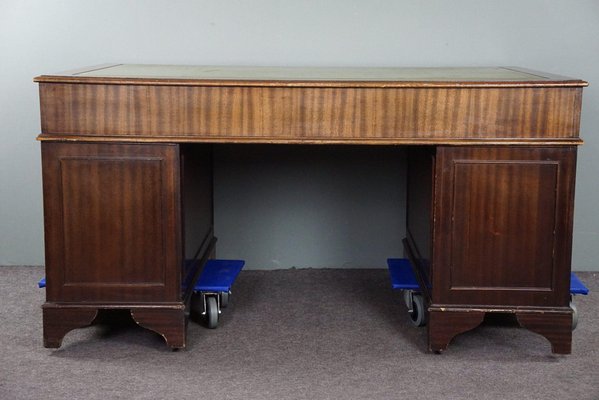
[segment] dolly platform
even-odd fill
[[[231,294],[231,287],[244,266],[245,261],[241,260],[216,260],[212,259],[207,261],[197,282],[194,288],[194,292],[192,296],[192,309],[199,298],[200,304],[200,313],[205,319],[208,328],[212,329],[217,327],[221,309],[227,307]]]

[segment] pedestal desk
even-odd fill
[[[43,309],[44,346],[59,347],[67,331],[90,324],[101,309],[127,309],[138,324],[161,334],[171,348],[184,348],[190,289],[182,289],[185,247],[194,246],[201,262],[214,253],[211,144],[228,143],[403,145],[408,155],[407,222],[406,252],[416,264],[419,278],[431,280],[427,291],[429,315],[428,340],[430,350],[443,351],[454,336],[478,326],[486,313],[514,313],[521,325],[548,338],[554,353],[571,353],[572,310],[568,307],[575,176],[582,91],[586,81],[516,68],[299,68],[106,65],[64,73],[38,76],[41,106],[41,135],[45,228],[47,296]]]

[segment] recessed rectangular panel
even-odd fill
[[[469,288],[485,289],[518,288],[551,290],[553,285],[554,265],[553,253],[556,223],[556,197],[558,181],[558,163],[551,161],[465,161],[456,160],[453,165],[453,207],[452,211],[450,285],[451,289]]]
[[[149,284],[165,285],[165,246],[163,234],[162,163],[160,158],[65,157],[60,160],[62,192],[62,209],[64,224],[64,252],[65,258],[64,285]]]

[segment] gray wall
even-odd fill
[[[386,257],[402,255],[401,240],[405,233],[405,173],[404,152],[398,147],[326,146],[283,146],[279,145],[259,146],[252,145],[215,147],[215,234],[219,238],[217,256],[246,259],[249,267],[260,268],[312,267],[385,267]]]
[[[576,270],[599,270],[599,191],[597,183],[599,168],[599,138],[594,128],[599,125],[599,1],[499,1],[457,0],[453,1],[345,0],[287,2],[274,0],[230,1],[121,1],[51,1],[1,0],[0,5],[0,264],[43,264],[43,230],[39,146],[33,139],[39,132],[39,111],[36,86],[30,81],[34,75],[107,62],[236,65],[399,66],[515,65],[587,79],[592,85],[585,90],[581,133],[586,142],[579,154],[573,264]],[[285,148],[283,155],[267,147],[247,153],[233,148],[221,147],[217,155],[217,233],[221,236],[219,256],[245,257],[253,267],[326,266],[377,266],[394,252],[401,233],[393,224],[401,221],[401,192],[389,189],[392,182],[402,181],[401,152],[372,157],[368,150],[322,148],[315,153]],[[229,158],[241,162],[243,168],[228,165]],[[362,211],[373,206],[376,212],[366,215]],[[367,191],[355,182],[371,185]]]

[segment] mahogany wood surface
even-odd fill
[[[98,308],[72,307],[58,307],[55,305],[47,303],[43,308],[43,329],[44,347],[51,348],[59,348],[66,333],[74,329],[84,327],[90,325],[96,317],[98,313]]]
[[[418,146],[409,149],[407,153],[407,175],[406,230],[407,238],[412,251],[422,264],[430,267],[432,259],[432,228],[433,206],[435,199],[434,191],[435,175],[435,146]],[[430,270],[426,275],[430,280]]]
[[[57,347],[68,330],[90,323],[99,308],[128,308],[137,322],[161,334],[172,348],[185,347],[185,295],[181,287],[184,257],[203,243],[213,243],[212,143],[276,143],[426,145],[408,148],[408,242],[431,278],[429,349],[442,352],[454,336],[477,326],[488,312],[515,313],[522,325],[549,338],[554,352],[567,353],[571,350],[571,311],[568,307],[576,155],[579,133],[583,80],[512,68],[414,69],[309,69],[141,66],[111,65],[39,77],[42,131],[38,139],[42,141],[47,281],[47,301],[44,307],[44,344]]]
[[[435,303],[446,304],[553,306],[563,307],[568,305],[574,197],[574,181],[576,154],[576,147],[479,147],[459,148],[441,147],[437,149],[436,167],[434,247],[443,251],[435,251],[433,263],[433,282]]]
[[[131,308],[131,316],[136,323],[143,327],[154,331],[159,334],[165,339],[166,343],[169,347],[174,349],[185,348],[186,344],[186,325],[187,321],[183,306],[175,308]]]
[[[448,142],[459,140],[477,140],[492,143],[537,141],[548,139],[556,141],[576,142],[578,137],[582,88],[577,87],[521,88],[338,88],[163,86],[139,85],[40,83],[42,127],[41,139],[74,136],[91,140],[97,137],[123,137],[129,140],[157,139],[175,141],[299,143],[303,142],[385,144]]]
[[[479,326],[484,321],[485,311],[480,311],[464,310],[449,312],[431,309],[429,312],[429,327],[428,331],[429,339],[429,350],[440,353],[446,350],[451,340],[458,334],[466,332]]]
[[[547,338],[551,344],[552,352],[558,354],[570,354],[572,349],[572,315],[570,309],[565,312],[548,314],[546,313],[516,312],[517,321],[524,327]]]
[[[179,158],[178,145],[141,145],[77,144],[43,143],[42,147],[47,283],[47,301],[52,302],[105,302],[109,301],[132,302],[156,301],[167,302],[180,302],[180,275],[166,273],[182,264]]]
[[[443,350],[454,336],[464,331],[465,312],[503,312],[516,314],[523,326],[543,335],[550,341],[554,352],[570,352],[571,332],[563,327],[567,318],[571,326],[572,313],[569,307],[569,280],[571,256],[576,150],[574,146],[549,147],[539,146],[483,146],[457,147],[437,146],[432,157],[428,151],[410,152],[409,163],[408,197],[413,205],[408,205],[408,233],[415,248],[426,249],[432,246],[432,252],[422,251],[422,259],[432,265],[432,295],[430,307],[429,334],[431,350]],[[430,182],[410,170],[423,171],[433,167],[432,190]],[[428,218],[420,209],[426,203],[433,204],[433,216]],[[556,328],[551,329],[553,318]]]
[[[115,146],[108,144],[84,143],[66,145],[56,142],[43,142],[42,149],[47,287],[44,320],[45,343],[49,346],[59,345],[65,333],[74,328],[91,323],[87,316],[96,313],[98,309],[128,304],[160,306],[153,315],[164,315],[166,319],[172,320],[172,313],[184,313],[181,295],[181,267],[183,259],[179,145],[132,144]],[[174,336],[175,347],[180,347],[180,335],[161,332],[165,336]],[[86,306],[85,309],[69,307],[65,306]]]

